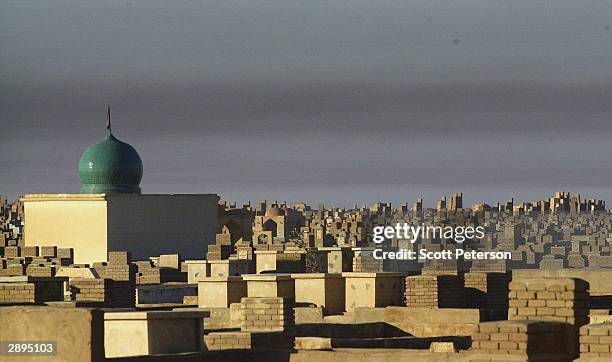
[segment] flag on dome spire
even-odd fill
[[[108,103],[107,108],[107,125],[106,127],[110,135],[111,133],[112,135],[111,122],[111,117],[110,106]]]

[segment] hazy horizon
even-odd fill
[[[518,202],[545,198],[560,190],[612,201],[612,37],[612,4],[606,1],[500,2],[477,0],[453,2],[419,1],[375,3],[363,0],[330,2],[264,1],[227,1],[130,3],[115,1],[84,3],[64,0],[46,3],[2,2],[0,9],[0,193],[11,199],[26,193],[78,193],[77,163],[84,149],[105,136],[106,103],[112,104],[114,135],[137,148],[144,162],[143,193],[218,193],[224,200],[255,201],[261,199],[345,206],[383,201],[398,205],[422,197],[426,207],[433,207],[438,198],[464,191],[464,204],[504,202],[512,196]]]

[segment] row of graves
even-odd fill
[[[150,287],[173,289],[175,285],[197,285],[192,312],[205,317],[203,324],[202,349],[219,353],[239,350],[248,352],[273,348],[334,353],[345,347],[363,349],[364,354],[389,347],[417,355],[443,352],[448,360],[539,360],[568,361],[575,359],[612,358],[610,316],[612,290],[606,281],[612,276],[606,269],[580,271],[578,275],[531,270],[506,272],[507,265],[432,263],[415,270],[390,272],[343,270],[354,266],[355,255],[364,256],[367,249],[333,247],[328,250],[321,248],[320,266],[328,270],[308,273],[294,270],[296,264],[305,265],[311,258],[303,248],[282,243],[283,250],[259,249],[255,246],[240,245],[243,251],[242,258],[234,247],[226,258],[215,259],[216,247],[208,260],[183,260],[177,255],[162,255],[146,261],[133,261],[129,252],[109,252],[106,261],[87,266],[74,265],[70,260],[71,252],[54,248],[23,249],[3,248],[3,260],[24,265],[23,274],[2,277],[0,284],[3,296],[10,296],[2,303],[59,305],[69,303],[76,306],[133,308],[136,304],[136,289]],[[109,326],[120,326],[130,318],[179,318],[180,313],[131,315],[108,312],[106,317]],[[35,260],[55,271],[51,276],[27,275],[28,266]],[[162,349],[139,353],[171,353],[172,345]],[[125,328],[118,327],[117,334],[129,339]],[[186,303],[177,303],[180,310],[187,314]],[[283,254],[303,255],[298,257],[276,257]],[[159,274],[147,274],[149,269],[159,269]],[[176,275],[163,281],[161,275]],[[113,356],[122,357],[118,348]]]
[[[66,278],[56,277],[57,271],[63,266],[67,266],[73,264],[73,250],[54,247],[46,247],[30,246],[26,247],[14,246],[6,246],[0,249],[0,302],[5,304],[12,303],[41,303],[49,301],[63,301],[67,287]]]
[[[97,263],[92,266],[74,264],[74,254],[72,248],[58,248],[54,246],[9,246],[2,249],[2,268],[0,272],[0,303],[7,304],[23,303],[28,304],[61,303],[67,302],[77,305],[84,305],[114,307],[129,307],[134,306],[135,287],[135,279],[136,273],[128,252],[108,252],[108,262]]]
[[[125,307],[135,307],[137,286],[160,285],[167,283],[185,284],[187,280],[187,265],[181,261],[179,255],[162,255],[146,261],[132,261],[130,252],[122,251],[110,251],[106,261],[97,262],[92,265],[74,264],[74,251],[70,248],[58,248],[54,246],[5,246],[0,249],[0,304],[27,304],[70,303],[80,306]]]
[[[596,273],[588,270],[577,271],[581,279],[564,274],[562,269],[558,274],[526,269],[514,279],[508,270],[513,262],[429,263],[416,270],[383,272],[384,265],[372,266],[370,271],[346,269],[355,267],[356,261],[368,256],[369,248],[330,247],[312,250],[319,260],[313,264],[323,269],[308,273],[296,273],[285,269],[277,255],[304,252],[306,264],[310,259],[309,252],[285,246],[284,250],[262,250],[253,246],[256,274],[232,274],[203,272],[197,276],[199,310],[211,310],[211,317],[206,319],[205,345],[208,350],[255,350],[285,343],[285,347],[305,351],[313,350],[322,351],[345,347],[358,348],[404,348],[411,351],[443,352],[462,360],[533,360],[571,361],[576,358],[612,358],[611,330],[605,324],[612,319],[610,315],[612,288],[602,286],[601,280],[612,276],[605,268]],[[224,261],[241,260],[228,247]],[[597,309],[590,309],[591,300],[599,300]],[[217,263],[216,254],[203,263]],[[594,297],[591,293],[590,282],[594,282]]]
[[[513,278],[511,273],[491,272],[471,272],[454,275],[424,272],[420,274],[347,272],[343,273],[258,274],[229,277],[199,278],[199,304],[201,310],[212,311],[205,323],[207,330],[204,340],[208,350],[265,349],[285,343],[285,348],[306,352],[314,350],[335,353],[338,348],[360,348],[365,356],[385,348],[404,349],[416,356],[420,353],[444,352],[443,360],[536,361],[608,360],[612,358],[612,318],[609,308],[591,309],[590,283],[583,279],[567,277],[550,277],[538,272]],[[221,321],[220,310],[226,310],[225,323]],[[585,272],[586,279],[602,277],[594,277]],[[604,293],[612,295],[612,287]],[[327,358],[319,353],[318,358]]]
[[[455,194],[448,200],[442,198],[436,209],[424,209],[419,199],[411,209],[405,204],[395,210],[390,204],[378,203],[369,208],[359,206],[349,210],[339,208],[304,211],[305,225],[298,232],[307,245],[316,248],[336,246],[357,248],[371,246],[372,228],[377,225],[394,225],[398,223],[433,226],[481,226],[485,228],[485,237],[477,242],[486,251],[508,251],[512,253],[512,268],[544,269],[579,268],[589,267],[612,268],[612,258],[610,246],[612,230],[612,213],[605,209],[604,201],[583,199],[579,195],[571,196],[565,192],[558,192],[551,198],[531,203],[516,204],[511,200],[494,208],[484,204],[476,205],[471,208],[462,208],[462,194]],[[360,261],[358,255],[354,270],[371,270],[376,268],[376,264],[370,260]],[[423,247],[429,249],[441,244],[441,240],[417,240]]]
[[[10,203],[0,195],[0,247],[9,246],[17,246],[21,245],[22,238],[23,234],[24,224],[23,218],[24,212],[22,203],[18,201]]]
[[[108,352],[114,357],[127,357],[121,348],[130,337],[128,326],[143,321],[149,324],[160,319],[177,335],[184,335],[195,326],[193,320],[204,316],[201,349],[216,353],[221,360],[224,352],[245,351],[252,353],[270,349],[305,352],[341,353],[342,348],[358,349],[363,356],[373,358],[381,350],[391,348],[413,358],[427,360],[424,356],[443,352],[442,360],[557,361],[611,359],[612,333],[610,308],[592,309],[592,296],[603,297],[612,295],[611,288],[601,281],[609,278],[611,274],[583,272],[582,278],[549,275],[542,272],[514,273],[476,271],[452,273],[433,268],[418,273],[396,272],[295,273],[291,274],[272,273],[198,277],[198,309],[182,308],[172,312],[104,312],[105,328],[113,332],[104,337]],[[80,269],[96,272],[98,278],[88,278],[75,274],[69,278],[70,293],[78,306],[105,306],[105,302],[113,306],[124,306],[121,298],[113,299],[114,295],[125,295],[111,288],[115,281],[128,281],[132,287],[135,279],[128,252],[111,252],[105,264]],[[143,354],[176,353],[179,341],[154,328],[159,338],[152,335],[142,345],[160,344],[159,348],[129,352]],[[325,354],[315,354],[318,359],[326,359]],[[162,343],[171,339],[175,344]]]

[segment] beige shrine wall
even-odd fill
[[[95,261],[105,261],[107,257],[107,202],[104,194],[29,194],[20,200],[24,202],[25,218],[25,225],[24,238],[26,246],[57,246],[63,248],[74,248],[75,263],[91,263]]]
[[[174,254],[178,253],[183,257],[189,259],[200,259],[204,257],[209,244],[214,244],[217,226],[217,217],[219,196],[212,194],[142,194],[138,195],[120,194],[107,195],[108,203],[108,250],[128,250],[132,252],[132,258],[136,260],[164,254]]]
[[[25,218],[25,246],[55,246],[74,249],[75,263],[84,264],[107,261],[107,251],[131,251],[133,259],[146,259],[151,256],[179,253],[183,258],[194,259],[202,258],[205,254],[208,244],[214,244],[217,225],[217,213],[219,197],[214,194],[65,194],[30,194],[20,200],[24,202]]]

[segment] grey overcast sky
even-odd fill
[[[345,205],[383,200],[397,203],[423,196],[428,207],[440,196],[463,190],[467,202],[498,202],[514,196],[519,200],[542,198],[559,189],[612,200],[612,1],[503,1],[481,0],[460,1],[284,0],[256,1],[0,1],[0,192],[12,199],[24,193],[79,192],[77,164],[83,149],[105,136],[105,103],[112,104],[114,134],[137,148],[144,162],[143,192],[151,193],[211,192],[239,202],[261,198]]]

